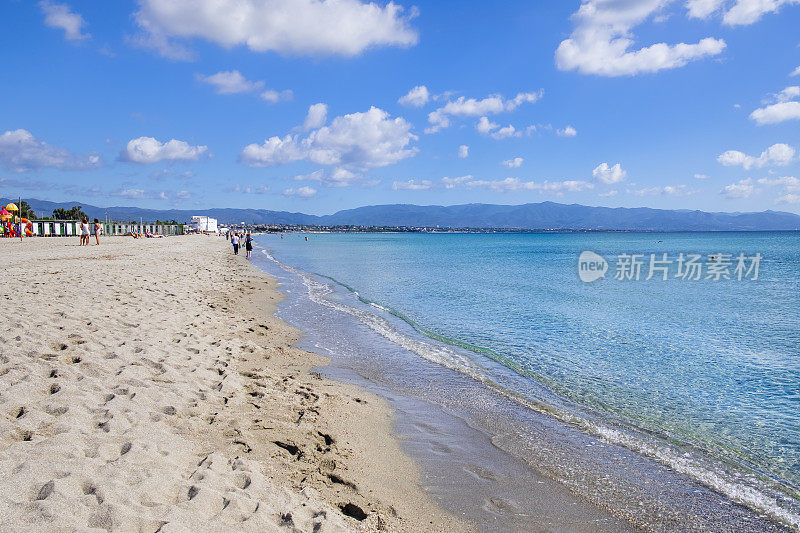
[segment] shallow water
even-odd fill
[[[800,369],[797,277],[800,272],[800,240],[796,234],[752,234],[312,235],[307,243],[300,235],[266,236],[258,239],[286,269],[266,260],[261,266],[282,276],[287,287],[294,286],[286,317],[307,330],[325,331],[312,348],[324,352],[348,351],[330,342],[342,319],[360,325],[361,334],[344,336],[348,343],[360,344],[346,365],[374,381],[380,377],[388,388],[431,401],[489,435],[493,443],[589,499],[611,505],[614,514],[646,524],[682,524],[711,529],[746,511],[725,509],[731,502],[707,490],[706,486],[786,523],[797,523],[798,453],[800,449]],[[606,278],[587,285],[577,278],[577,258],[582,250],[594,250],[612,262],[619,253],[716,254],[762,254],[759,280],[650,280],[614,281],[612,268]],[[318,318],[306,325],[298,323],[313,312],[338,316],[326,326]],[[402,369],[387,364],[403,359]],[[373,336],[385,344],[377,348]]]

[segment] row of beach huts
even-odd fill
[[[144,234],[148,233],[168,236],[183,235],[185,231],[185,224],[144,224],[108,222],[101,222],[104,235],[119,235]],[[31,220],[29,228],[33,236],[77,236],[80,232],[80,222],[69,220]]]

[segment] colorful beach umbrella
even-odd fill
[[[19,209],[16,204],[13,203],[9,203],[6,207],[7,210],[10,211],[19,211]]]

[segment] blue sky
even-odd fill
[[[519,2],[426,1],[370,4],[357,0],[173,0],[36,2],[0,0],[0,55],[4,73],[0,91],[0,195],[107,205],[133,205],[159,208],[246,207],[322,213],[378,203],[452,204],[478,202],[513,204],[544,201],[614,206],[642,206],[728,211],[778,210],[800,212],[800,0],[607,0]]]

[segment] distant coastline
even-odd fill
[[[472,204],[443,206],[433,205],[392,204],[360,207],[325,215],[316,215],[259,209],[214,208],[187,210],[172,209],[160,210],[131,207],[100,207],[78,202],[55,202],[25,198],[37,216],[48,216],[56,209],[68,209],[79,205],[90,218],[119,222],[169,220],[185,222],[198,215],[214,218],[222,225],[277,228],[284,231],[291,227],[343,231],[376,231],[479,232],[483,233],[510,232],[632,231],[636,232],[771,231],[800,231],[800,215],[788,212],[768,211],[744,213],[740,212],[707,212],[696,210],[670,210],[646,208],[614,208],[545,202],[516,205]]]

